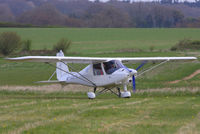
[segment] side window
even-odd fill
[[[97,63],[99,64],[93,64],[93,71],[94,75],[103,75],[103,71],[101,65],[101,63]]]
[[[111,74],[117,70],[117,68],[115,62],[116,61],[108,61],[110,62],[105,62],[103,63],[105,71],[107,74]]]

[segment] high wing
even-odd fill
[[[123,62],[134,63],[145,61],[171,61],[188,60],[195,60],[198,58],[194,57],[143,57],[125,58],[110,58],[112,57],[107,58],[93,57],[68,57],[50,56],[25,56],[25,57],[7,58],[6,59],[11,61],[34,62],[56,62],[63,61],[69,63],[83,63],[87,64],[94,63],[98,63],[113,60],[119,60]]]
[[[95,63],[104,62],[110,59],[113,59],[111,58],[106,58],[90,57],[67,57],[51,56],[27,56],[23,57],[9,58],[7,58],[5,59],[13,61],[17,61],[21,62],[20,61],[24,62],[28,61],[29,62],[56,62],[63,61],[69,63],[87,63],[85,64]]]
[[[186,61],[190,61],[198,59],[195,57],[140,57],[136,58],[136,57],[134,58],[120,58],[122,62],[135,63],[145,61],[149,62],[150,61],[154,62],[167,61],[184,61],[182,60]]]

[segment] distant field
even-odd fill
[[[200,131],[200,101],[199,92],[186,94],[182,93],[173,95],[169,93],[163,94],[157,94],[149,93],[146,95],[135,94],[131,99],[121,99],[109,94],[101,96],[94,100],[88,100],[85,93],[73,93],[63,92],[47,93],[23,91],[12,92],[6,91],[0,91],[0,134],[42,134],[46,133],[50,134],[61,133],[68,133],[73,134],[80,133],[85,134],[104,133],[119,134],[123,133],[130,134],[181,134],[185,133],[190,134],[198,134]]]
[[[73,44],[71,48],[70,52],[74,52],[82,54],[92,54],[97,53],[114,51],[122,49],[136,49],[149,50],[150,46],[154,46],[156,50],[163,49],[168,49],[175,44],[180,40],[185,38],[194,39],[199,39],[200,29],[180,29],[172,28],[168,29],[166,28],[156,29],[152,29],[146,28],[148,29],[132,28],[112,28],[108,29],[104,28],[0,28],[0,32],[8,31],[12,31],[16,32],[21,35],[23,39],[31,39],[33,43],[33,49],[45,49],[43,48],[51,49],[53,45],[61,38],[66,37],[71,40],[72,40]]]

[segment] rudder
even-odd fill
[[[62,63],[64,62],[57,62],[56,65],[57,69],[56,67],[56,72],[58,81],[65,81],[68,74],[65,72],[69,72],[69,69],[66,62]],[[64,57],[64,54],[61,49],[60,52],[59,52],[55,55],[59,57]]]

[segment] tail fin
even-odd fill
[[[66,62],[65,61],[65,65],[63,62],[57,62],[56,67],[57,65],[56,72],[58,81],[65,81],[68,74],[65,72],[69,72],[69,69]],[[61,49],[60,52],[58,52],[56,56],[60,57],[64,57],[64,54]]]

